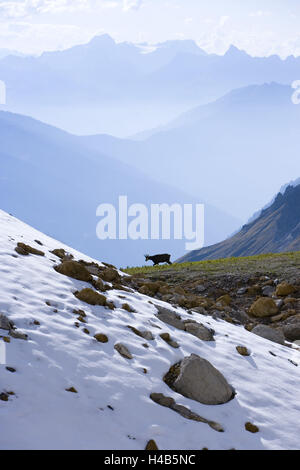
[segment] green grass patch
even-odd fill
[[[199,271],[210,274],[218,273],[231,272],[235,273],[242,272],[254,272],[252,271],[262,272],[266,271],[270,273],[273,272],[290,267],[300,267],[300,252],[288,252],[290,253],[265,254],[243,257],[237,257],[213,260],[208,260],[197,262],[189,262],[170,265],[149,266],[135,267],[128,267],[122,270],[126,273],[131,275],[146,274],[151,274],[168,271],[168,272],[189,270],[190,271]]]

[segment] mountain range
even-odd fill
[[[193,109],[177,118],[166,126],[151,131],[150,135],[142,141],[133,141],[98,135],[81,137],[91,149],[102,149],[108,154],[141,170],[150,176],[154,175],[161,183],[170,184],[184,191],[188,190],[196,199],[201,194],[209,202],[240,219],[245,223],[254,212],[261,208],[266,200],[270,200],[284,182],[292,180],[300,172],[299,155],[300,148],[299,137],[300,107],[291,102],[292,88],[274,83],[261,85],[254,85],[232,91],[216,101]]]
[[[283,192],[279,192],[273,202],[264,209],[251,221],[247,224],[243,226],[241,230],[233,236],[220,243],[199,250],[193,251],[181,258],[179,262],[199,261],[211,259],[217,259],[231,257],[237,257],[271,253],[300,251],[300,180],[298,180],[298,184],[288,185]]]
[[[106,133],[124,137],[166,123],[181,113],[195,106],[213,101],[234,89],[255,84],[262,84],[273,81],[288,85],[297,80],[300,67],[300,58],[290,57],[284,60],[276,56],[261,58],[252,57],[232,45],[225,55],[207,54],[192,41],[169,41],[152,47],[127,43],[116,43],[108,34],[93,38],[88,44],[79,45],[63,51],[47,52],[38,57],[26,57],[6,56],[0,62],[0,76],[7,84],[9,110],[31,116],[72,132],[85,134]]]

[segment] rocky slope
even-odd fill
[[[179,262],[208,260],[211,259],[219,259],[229,257],[247,256],[264,253],[273,253],[295,251],[300,251],[300,183],[296,186],[288,186],[283,194],[279,193],[271,206],[262,211],[259,217],[243,227],[237,234],[220,243],[198,250],[191,252],[179,259]]]
[[[198,313],[196,308],[180,307],[164,301],[148,286],[133,288],[138,279],[119,272],[114,268],[91,259],[38,232],[4,212],[0,211],[0,417],[4,431],[0,437],[0,449],[146,449],[156,448],[163,449],[298,449],[299,420],[296,412],[299,408],[299,351],[290,343],[278,344],[254,334],[239,324],[235,325],[204,311]],[[226,299],[218,299],[219,312],[226,311]],[[294,295],[299,295],[296,285]]]

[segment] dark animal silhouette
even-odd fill
[[[148,256],[150,255],[145,255],[145,259],[147,263],[147,261],[152,261],[154,265],[155,266],[160,264],[161,263],[167,263],[170,265],[172,265],[171,260],[170,262],[171,255],[167,254],[159,254],[161,255]]]

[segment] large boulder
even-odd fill
[[[252,333],[276,343],[283,345],[285,344],[285,338],[283,333],[281,330],[275,329],[265,325],[257,325],[252,329]]]
[[[77,280],[89,282],[93,279],[91,275],[83,265],[78,262],[74,261],[64,261],[59,265],[54,267],[55,270],[59,273]]]
[[[277,314],[278,312],[278,307],[276,304],[274,300],[268,297],[261,297],[255,301],[250,308],[249,313],[254,316],[260,318],[272,316]]]
[[[173,382],[169,383],[169,378],[165,376],[165,381],[177,392],[188,398],[192,399],[204,404],[211,405],[217,405],[226,403],[234,397],[234,390],[224,377],[209,361],[194,354],[184,358],[178,366],[175,375],[173,372]]]

